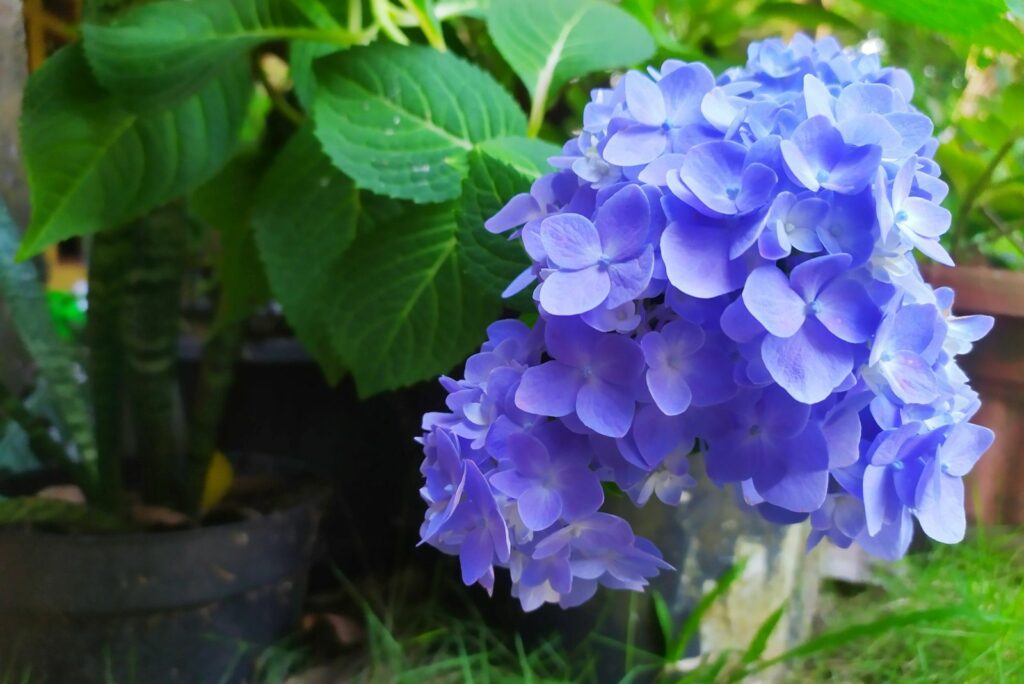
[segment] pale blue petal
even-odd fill
[[[923,531],[934,540],[942,543],[953,544],[963,540],[966,529],[966,519],[964,501],[964,486],[960,477],[953,477],[943,474],[936,461],[923,474],[917,489],[917,505],[915,513]]]
[[[558,520],[562,513],[562,500],[560,495],[555,491],[546,487],[538,485],[531,488],[520,496],[517,503],[519,515],[526,527],[533,531],[540,531],[548,528]]]
[[[547,312],[559,316],[568,316],[581,314],[596,308],[606,300],[611,289],[611,281],[608,272],[597,266],[591,267],[576,271],[551,271],[541,285],[540,296],[540,303]]]
[[[647,243],[651,215],[649,202],[643,191],[637,185],[627,185],[606,200],[598,211],[595,221],[597,230],[600,235],[600,245],[604,255],[615,261],[631,258],[640,255]]]
[[[788,337],[796,333],[804,323],[806,304],[797,293],[793,291],[786,276],[775,265],[767,265],[755,269],[749,276],[743,289],[742,300],[747,310],[773,335],[780,337]]]
[[[608,140],[602,152],[603,157],[608,163],[626,167],[647,164],[655,160],[666,150],[668,143],[665,133],[661,127],[646,126],[641,124],[628,127],[613,134]]]
[[[824,400],[842,383],[853,368],[853,354],[849,344],[838,340],[814,319],[809,319],[793,337],[783,338],[768,335],[762,344],[762,357],[771,377],[795,399],[803,403],[814,404]]]
[[[658,85],[648,77],[636,71],[630,71],[625,75],[624,80],[625,93],[627,106],[634,119],[640,123],[650,126],[659,126],[666,121],[665,99]]]
[[[586,268],[597,263],[602,255],[602,247],[598,230],[590,220],[577,214],[560,214],[546,219],[541,223],[540,236],[544,250],[552,264],[560,268],[573,270]]]

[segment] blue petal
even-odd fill
[[[580,389],[576,402],[576,412],[583,424],[601,435],[617,438],[623,436],[628,432],[633,420],[636,401],[630,392],[612,384],[592,378]]]
[[[679,370],[669,367],[648,370],[646,378],[648,388],[658,408],[668,416],[673,416],[683,413],[689,406],[692,400],[692,393],[684,375]]]
[[[936,460],[924,473],[918,486],[916,516],[925,534],[937,541],[949,544],[958,543],[964,539],[966,528],[966,518],[964,504],[964,488],[962,479],[943,474],[939,464]]]
[[[630,113],[637,122],[650,126],[659,126],[666,121],[666,112],[665,99],[657,84],[645,75],[635,71],[629,71],[624,78],[624,83],[626,103]]]
[[[560,417],[571,413],[575,410],[576,397],[583,380],[582,373],[577,369],[557,361],[551,361],[528,369],[524,373],[515,397],[516,406],[522,410],[537,415]]]
[[[927,363],[917,353],[906,351],[900,351],[891,354],[891,358],[885,359],[879,364],[880,370],[887,381],[892,392],[902,401],[909,404],[928,404],[937,398],[939,394],[939,385],[935,374]]]
[[[809,319],[796,334],[786,339],[768,335],[762,344],[762,357],[771,377],[795,399],[803,403],[812,404],[825,400],[853,369],[853,355],[850,345],[837,339],[814,319]]]
[[[595,264],[601,259],[603,251],[599,231],[592,222],[583,216],[568,213],[549,217],[542,222],[540,228],[541,241],[546,254],[553,264],[558,267],[571,270],[582,269]]]
[[[635,166],[650,163],[659,157],[667,149],[668,141],[663,128],[638,124],[616,132],[609,138],[603,150],[603,157],[607,162],[620,166]]]
[[[770,334],[780,337],[788,337],[796,333],[804,323],[806,305],[803,299],[792,289],[786,276],[774,265],[767,265],[755,269],[747,279],[742,295],[742,301],[751,315],[761,323]]]
[[[647,244],[651,216],[650,205],[644,192],[637,185],[628,185],[604,201],[597,213],[595,224],[600,237],[600,247],[604,255],[616,261],[638,256]]]
[[[765,454],[765,461],[760,464],[753,477],[753,482],[758,492],[767,502],[792,512],[809,513],[819,508],[825,500],[828,488],[828,449],[820,430],[817,426],[809,426],[803,433],[794,438],[776,443]]]
[[[859,147],[847,146],[844,154],[831,170],[826,181],[821,182],[822,187],[843,194],[855,194],[866,188],[873,179],[881,161],[881,148],[877,145],[867,145]]]
[[[807,302],[814,301],[827,284],[848,270],[851,263],[851,257],[847,254],[835,254],[811,259],[800,264],[793,269],[790,275],[790,279],[793,289]]]
[[[540,303],[547,312],[559,316],[569,316],[581,314],[600,306],[607,299],[611,289],[611,281],[608,271],[598,266],[591,266],[581,270],[553,271],[548,274],[541,285],[540,296]]]
[[[842,340],[853,343],[865,342],[873,336],[877,330],[880,318],[880,312],[860,282],[847,278],[833,281],[824,288],[815,300],[820,307],[816,317],[828,330]]]
[[[729,215],[737,213],[738,209],[736,199],[740,189],[746,150],[742,145],[727,141],[720,141],[700,144],[691,149],[686,155],[679,173],[681,179],[695,196],[707,207],[720,214]]]
[[[702,299],[707,299],[738,290],[742,288],[749,270],[743,259],[729,260],[728,256],[732,242],[731,232],[718,226],[708,226],[699,220],[693,223],[682,224],[678,222],[670,223],[661,237],[661,251],[669,280],[680,291]]]
[[[555,491],[544,486],[537,485],[531,488],[522,494],[517,503],[519,515],[526,527],[533,531],[540,531],[548,528],[558,520],[562,513],[562,500],[560,495]]]
[[[939,451],[940,466],[945,474],[958,477],[966,475],[982,455],[993,443],[995,436],[991,429],[968,423],[961,423],[953,427]]]

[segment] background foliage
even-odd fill
[[[938,156],[952,188],[947,203],[958,218],[946,244],[959,262],[1024,268],[1024,132],[1018,114],[1024,102],[1020,60],[1024,9],[1018,0],[793,0],[202,0],[155,0],[110,12],[94,3],[78,34],[82,40],[50,57],[29,81],[21,132],[34,212],[17,254],[24,259],[68,237],[91,237],[88,374],[95,429],[84,426],[67,400],[57,413],[74,445],[96,482],[111,481],[122,453],[138,450],[119,430],[128,405],[136,435],[162,435],[145,471],[174,480],[173,452],[190,454],[187,475],[168,499],[196,502],[194,487],[208,463],[217,420],[195,421],[186,440],[175,422],[174,369],[181,286],[186,270],[208,265],[213,279],[197,296],[214,298],[215,315],[205,326],[209,370],[229,368],[249,316],[273,300],[331,383],[350,374],[362,397],[409,385],[448,371],[478,345],[490,320],[532,308],[527,295],[503,301],[500,291],[529,261],[515,246],[482,230],[481,221],[548,168],[546,162],[581,119],[590,88],[607,84],[608,72],[673,58],[704,61],[717,70],[743,62],[749,40],[796,32],[831,34],[911,70],[918,85],[914,103],[934,119],[943,144]],[[200,394],[211,407],[230,377],[208,371]]]

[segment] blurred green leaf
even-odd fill
[[[340,268],[340,261],[355,237],[360,211],[359,195],[351,180],[336,169],[324,154],[309,125],[297,132],[279,153],[259,184],[252,213],[252,220],[256,243],[273,296],[278,300],[290,325],[309,353],[318,361],[326,376],[332,383],[340,380],[344,367],[331,341],[331,328],[338,309],[347,305],[336,296],[339,281],[347,276]]]
[[[72,478],[89,496],[95,492],[98,453],[90,408],[87,401],[84,380],[68,343],[60,337],[50,313],[44,290],[34,264],[29,261],[19,263],[14,260],[19,238],[18,230],[0,199],[0,290],[19,338],[29,353],[48,389],[50,398],[58,416],[65,435],[73,445],[76,457],[61,454]]]
[[[795,23],[802,27],[809,29],[819,25],[829,26],[838,30],[845,31],[858,38],[862,38],[864,33],[855,23],[831,10],[817,4],[801,4],[790,2],[772,2],[762,3],[754,12],[754,16],[758,18],[784,19]]]
[[[498,50],[527,87],[534,104],[531,114],[531,131],[535,134],[551,97],[570,79],[602,70],[633,65],[652,56],[655,46],[649,32],[634,17],[612,4],[598,0],[493,0],[487,19],[488,30]]]
[[[177,0],[162,0],[133,8],[119,16],[109,25],[85,24],[82,29],[86,54],[99,82],[124,100],[147,108],[172,106],[198,91],[218,76],[223,67],[242,57],[254,46],[271,40],[311,38],[344,46],[359,40],[337,24],[318,29],[314,25],[330,18],[330,14],[315,0],[299,3],[289,0],[204,0],[200,2],[181,2]],[[312,4],[311,18],[297,8]]]
[[[1024,48],[1024,37],[1016,25],[1006,19],[1007,6],[1004,0],[856,0],[862,4],[881,12],[898,21],[928,29],[970,44],[983,45],[1006,51],[1018,51]]]
[[[327,55],[335,53],[345,49],[333,45],[308,41],[293,41],[289,48],[289,55],[290,73],[296,97],[301,105],[308,111],[312,108],[316,86],[316,81],[313,71],[313,65],[316,60]]]
[[[270,296],[265,274],[256,249],[252,219],[252,208],[257,198],[256,192],[262,169],[256,154],[250,152],[238,155],[213,178],[195,191],[189,198],[190,211],[219,233],[220,242],[214,265],[219,287],[218,307],[213,327],[213,333],[248,317],[256,307],[266,303]]]
[[[326,55],[345,50],[348,46],[331,43],[308,40],[292,40],[289,44],[289,58],[290,74],[296,98],[307,111],[311,109],[316,86],[313,64],[315,60]],[[330,29],[342,26],[349,4],[348,0],[329,0],[322,3],[326,13],[318,17],[316,24],[320,29]]]
[[[476,144],[494,138],[525,133],[525,118],[513,98],[485,72],[453,55],[418,46],[404,47],[382,43],[326,57],[316,63],[318,92],[314,108],[315,131],[330,159],[361,187],[396,198],[426,203],[457,198],[466,168],[468,153]]]
[[[691,61],[700,60],[704,56],[698,48],[684,43],[671,34],[669,24],[658,12],[661,4],[660,0],[623,0],[620,6],[642,23],[654,39],[658,49],[674,57],[681,58]]]
[[[89,71],[79,45],[64,48],[47,60],[28,82],[21,121],[22,145],[34,211],[18,257],[26,258],[63,239],[117,227],[186,192],[212,176],[233,153],[252,91],[246,60],[235,60],[226,65],[217,79],[173,109],[141,115],[123,108],[98,86]]]

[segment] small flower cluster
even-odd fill
[[[951,316],[952,291],[932,289],[922,278],[912,251],[952,264],[937,238],[950,226],[950,213],[940,206],[948,187],[939,177],[932,122],[909,104],[914,86],[905,71],[881,67],[877,56],[842,49],[838,42],[797,36],[789,45],[775,39],[751,45],[747,67],[728,70],[717,80],[704,65],[670,60],[646,73],[629,72],[611,89],[596,90],[586,108],[582,132],[552,162],[556,170],[510,201],[486,226],[521,240],[534,264],[509,286],[508,295],[532,285],[540,316],[534,328],[512,319],[493,324],[482,350],[467,361],[464,380],[443,379],[449,412],[424,416],[423,497],[429,505],[422,540],[461,559],[463,581],[493,588],[495,565],[506,567],[525,611],[549,602],[572,607],[592,596],[597,586],[639,590],[668,563],[649,541],[635,535],[626,521],[601,511],[607,486],[617,487],[640,506],[653,497],[675,506],[690,483],[687,460],[698,451],[713,482],[738,486],[746,503],[774,522],[789,524],[811,519],[810,547],[826,536],[842,547],[855,542],[880,558],[895,559],[907,552],[916,519],[926,534],[941,542],[958,542],[965,530],[963,477],[994,439],[991,431],[968,422],[980,404],[954,359],[990,330],[991,318]]]

